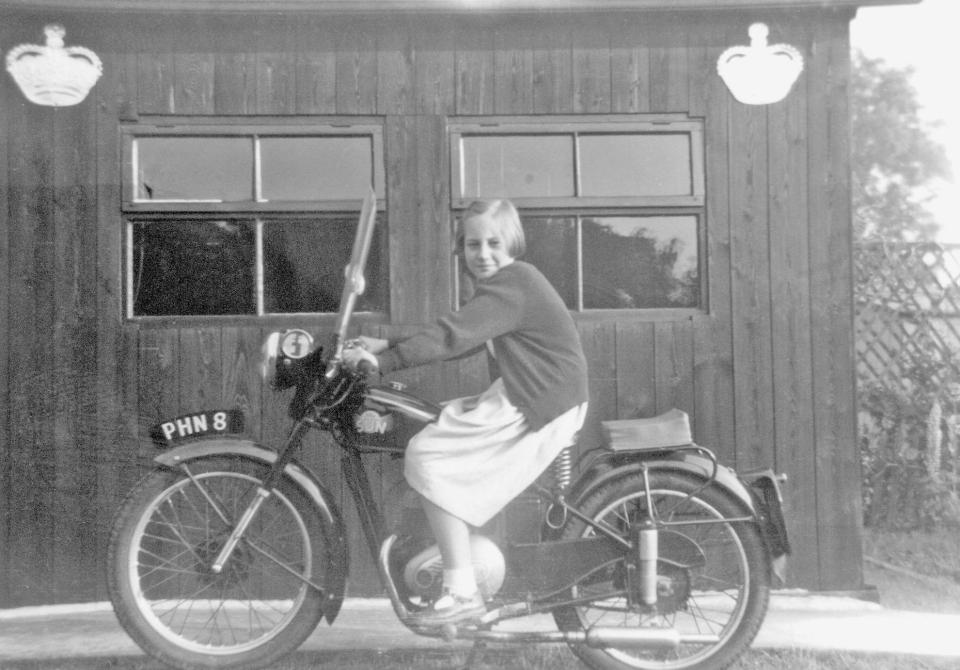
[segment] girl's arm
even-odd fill
[[[383,372],[459,357],[484,345],[486,341],[514,330],[518,327],[523,313],[526,296],[522,283],[510,278],[511,274],[506,267],[480,288],[473,298],[463,305],[461,309],[439,319],[431,326],[383,351],[379,358]]]

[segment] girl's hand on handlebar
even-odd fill
[[[375,355],[379,354],[389,347],[389,342],[385,339],[376,338],[365,336],[359,336],[351,341],[354,347],[355,346],[366,350]]]
[[[367,350],[358,346],[344,348],[342,355],[343,360],[347,367],[351,369],[365,374],[369,374],[379,369],[379,363],[377,358],[374,354]]]

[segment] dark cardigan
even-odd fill
[[[509,399],[525,416],[532,429],[536,430],[568,410],[588,400],[587,366],[573,318],[559,296],[539,270],[524,261],[514,261],[489,278],[478,282],[474,296],[457,311],[441,318],[421,332],[394,343],[378,356],[381,373],[460,356],[492,340],[498,368]]]

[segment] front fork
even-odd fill
[[[220,573],[232,554],[246,530],[256,515],[262,505],[271,495],[271,491],[261,486],[257,490],[254,498],[245,510],[216,558],[209,568],[215,575]]]
[[[284,447],[263,484],[258,486],[253,499],[240,516],[214,561],[210,566],[210,570],[217,574],[221,573],[250,524],[281,478],[284,470],[295,452],[303,435],[312,426],[308,420],[300,420],[294,427]],[[355,500],[362,528],[369,544],[372,556],[376,557],[382,540],[385,536],[385,529],[382,517],[375,504],[369,481],[359,457],[356,453],[352,452],[344,456],[341,463],[347,483]],[[231,521],[214,501],[210,500],[202,486],[186,471],[188,475],[204,496],[208,498],[223,521],[230,526]]]
[[[254,497],[241,515],[214,561],[209,567],[213,573],[220,574],[232,555],[246,531],[262,506],[272,495],[271,491],[278,485],[285,468],[290,462],[305,433],[312,426],[308,420],[302,418],[294,425],[280,454],[274,463],[265,481],[257,487]],[[184,463],[183,467],[188,476],[213,506],[223,521],[229,525],[231,521],[215,502],[208,495],[205,489],[194,479]]]

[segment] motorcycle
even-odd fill
[[[399,383],[374,384],[365,369],[350,369],[342,361],[355,302],[364,290],[363,274],[374,223],[375,195],[364,200],[330,352],[315,344],[310,334],[297,328],[268,336],[261,368],[276,390],[294,389],[289,411],[294,422],[284,443],[273,449],[242,436],[243,414],[237,410],[203,410],[157,423],[153,437],[166,448],[154,458],[155,466],[131,491],[116,514],[108,554],[108,591],[118,619],[131,638],[151,656],[175,668],[259,668],[297,649],[323,619],[333,625],[343,602],[350,562],[345,522],[334,495],[318,476],[296,458],[305,434],[314,429],[330,435],[323,447],[340,451],[343,474],[386,593],[399,620],[417,634],[475,642],[468,666],[489,643],[564,643],[593,670],[662,669],[701,670],[726,667],[747,649],[764,619],[774,573],[780,575],[789,549],[780,489],[782,478],[767,470],[743,475],[720,463],[712,451],[693,442],[686,415],[676,410],[657,418],[604,422],[608,439],[575,461],[567,447],[530,490],[543,502],[538,537],[502,546],[479,534],[472,535],[474,567],[489,610],[480,620],[426,630],[413,616],[440,596],[443,569],[439,552],[415,504],[389,527],[373,493],[362,456],[381,453],[402,459],[407,438],[438,415],[441,408],[406,391]],[[552,614],[556,630],[535,626],[500,625],[537,614]]]

